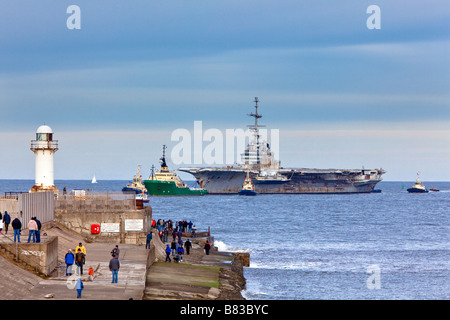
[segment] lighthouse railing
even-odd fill
[[[31,140],[31,146],[30,148],[32,151],[44,149],[42,150],[58,150],[58,140],[47,141],[35,140]]]

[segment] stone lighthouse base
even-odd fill
[[[28,191],[32,193],[35,192],[43,192],[52,191],[56,194],[59,194],[59,191],[56,186],[43,186],[42,184],[40,185],[35,185]]]

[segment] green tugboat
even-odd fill
[[[175,172],[169,170],[166,163],[165,156],[165,151],[166,147],[167,146],[163,145],[163,155],[161,159],[161,169],[155,172],[153,166],[151,175],[148,179],[143,181],[144,184],[150,196],[199,196],[204,195],[208,193],[205,189],[198,189],[190,188],[179,178]]]

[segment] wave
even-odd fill
[[[216,246],[217,247],[219,251],[226,252],[248,253],[252,252],[252,249],[246,248],[239,248],[230,246],[226,244],[222,241],[218,240],[214,240],[214,246]]]
[[[259,269],[285,270],[300,270],[315,269],[321,266],[323,262],[316,261],[318,262],[307,262],[285,263],[280,263],[276,262],[267,264],[256,262],[252,262],[250,258],[250,268]]]

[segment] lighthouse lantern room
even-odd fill
[[[31,151],[33,151],[35,155],[35,185],[31,188],[30,192],[49,191],[53,191],[58,192],[58,189],[54,185],[54,155],[58,148],[58,141],[53,139],[53,131],[48,125],[42,125],[37,129],[36,136],[36,140],[31,140]]]

